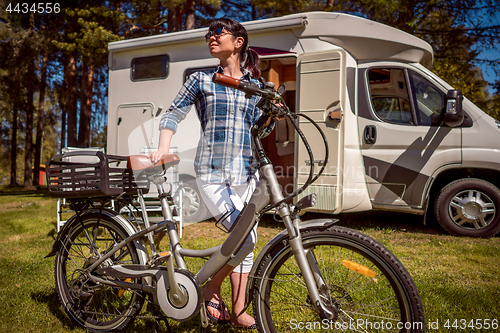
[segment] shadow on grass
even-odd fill
[[[448,233],[444,231],[433,217],[428,217],[424,226],[424,216],[405,213],[382,211],[366,211],[368,212],[343,213],[338,215],[315,213],[309,212],[302,216],[303,221],[315,219],[327,218],[338,219],[337,225],[346,227],[361,231],[369,229],[388,230],[393,230],[413,233],[447,235]]]
[[[27,189],[21,186],[13,186],[7,185],[9,186],[0,186],[0,195],[34,195],[42,197],[50,197],[49,192],[47,186],[39,186]]]
[[[59,300],[57,293],[55,289],[50,289],[48,290],[40,291],[31,293],[31,298],[37,302],[45,304],[52,315],[60,321],[64,328],[73,330],[79,327],[73,323],[67,315],[62,306]]]
[[[239,332],[243,330],[232,328],[227,325],[219,325],[211,324],[206,328],[202,327],[199,315],[188,321],[184,322],[177,322],[173,320],[169,319],[168,321],[170,328],[172,332],[193,332],[214,333],[235,332]],[[137,333],[138,332],[155,332],[155,325],[153,319],[149,319],[145,320],[136,320],[132,326],[124,332],[132,333],[131,332]],[[158,332],[168,332],[168,328],[163,321],[161,321],[159,327],[160,328]]]
[[[69,331],[80,329],[82,328],[77,325],[70,319],[60,303],[56,290],[53,287],[52,289],[30,293],[31,298],[37,302],[45,305],[53,316],[60,322],[63,327]],[[228,326],[218,325],[210,325],[206,328],[203,328],[201,324],[199,315],[189,321],[183,322],[179,322],[169,319],[168,322],[170,327],[173,332],[223,332],[238,332],[243,331],[240,329],[235,329]],[[155,321],[152,317],[145,319],[137,319],[123,332],[132,332],[136,333],[141,332],[155,332]],[[158,333],[163,332],[168,332],[167,326],[161,320]],[[147,313],[140,313],[147,316],[153,314]]]

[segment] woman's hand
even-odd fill
[[[151,161],[151,162],[155,164],[159,162],[161,160],[167,155],[168,155],[168,151],[166,152],[165,152],[161,150],[156,150],[158,151],[154,151],[148,154],[147,156]]]
[[[160,132],[159,145],[159,149],[148,154],[147,156],[151,161],[151,162],[155,164],[157,163],[167,155],[169,154],[169,151],[171,139],[174,133],[172,130],[164,128]]]

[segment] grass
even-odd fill
[[[436,225],[422,226],[422,217],[395,213],[371,212],[339,215],[339,224],[360,230],[381,242],[401,260],[412,276],[420,292],[424,306],[428,332],[481,332],[470,327],[460,329],[461,324],[481,319],[500,320],[500,309],[498,305],[500,298],[500,238],[482,239],[448,236]],[[47,196],[45,191],[25,191],[0,187],[0,305],[0,332],[84,332],[73,324],[59,304],[54,285],[53,258],[43,259],[49,253],[55,237],[56,217],[55,200]],[[184,228],[183,246],[191,248],[204,248],[218,245],[226,236],[210,223],[200,223]],[[169,322],[175,332],[238,332],[236,329],[213,327],[202,329],[198,317],[185,323]],[[261,222],[256,253],[274,235],[284,227],[268,216]],[[136,320],[129,332],[154,332],[154,322],[150,319]],[[225,282],[223,286],[223,297],[230,303],[229,283]],[[203,261],[188,262],[191,268],[200,266]],[[303,219],[318,218],[317,214],[307,213]],[[445,327],[447,320],[450,327]]]

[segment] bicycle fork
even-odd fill
[[[289,242],[306,285],[311,302],[318,312],[322,319],[328,319],[330,320],[334,318],[334,314],[324,306],[320,299],[319,290],[326,286],[313,253],[304,249],[299,228],[300,217],[296,216],[292,222],[290,210],[288,204],[284,203],[279,207],[279,213],[284,223],[290,237]],[[282,193],[279,189],[279,184],[273,169],[272,164],[261,166],[262,173],[269,183],[269,187],[271,191],[271,196],[275,203],[283,199]]]
[[[282,216],[284,223],[288,230],[290,237],[289,242],[307,288],[310,299],[313,305],[319,313],[321,318],[330,320],[334,318],[334,314],[324,306],[318,291],[326,286],[316,260],[312,251],[306,251],[303,246],[302,239],[298,225],[301,220],[297,218],[292,221],[288,212],[288,215]],[[285,206],[286,210],[288,210],[288,206]],[[282,210],[285,210],[280,208],[280,215]]]

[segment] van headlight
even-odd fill
[[[495,122],[497,126],[497,127],[500,131],[500,121],[496,120],[495,121]]]

